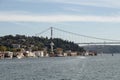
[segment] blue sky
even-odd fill
[[[47,28],[52,26],[58,28],[72,32],[85,35],[97,37],[120,40],[120,0],[0,0],[0,36],[2,36],[10,34],[14,35],[17,34],[29,35],[31,36],[36,34]]]

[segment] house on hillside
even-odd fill
[[[20,48],[21,47],[20,44],[12,44],[13,48]]]

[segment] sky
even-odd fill
[[[14,35],[16,34],[27,35],[32,36],[52,26],[60,29],[76,33],[84,35],[86,35],[100,38],[104,38],[111,39],[120,40],[120,0],[0,0],[0,36],[8,35],[10,34]]]

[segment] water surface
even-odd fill
[[[109,55],[107,55],[88,57],[79,57],[81,56],[75,57],[57,57],[39,58],[34,58],[16,59],[8,59],[0,60],[0,80],[120,80],[120,55],[118,54],[117,54],[113,56]]]

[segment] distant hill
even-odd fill
[[[95,51],[99,53],[103,52],[104,53],[120,53],[120,45],[103,45],[105,46],[101,45],[90,45],[92,46],[87,47],[89,46],[84,46],[84,49],[87,50],[91,50]]]

